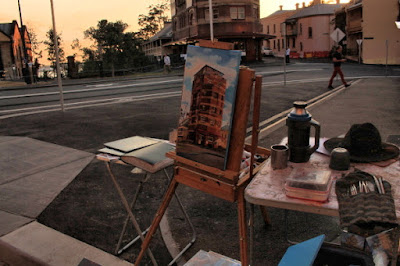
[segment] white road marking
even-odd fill
[[[316,71],[320,71],[324,70],[321,68],[317,68],[319,69],[287,69],[286,72],[299,72]],[[260,72],[256,72],[256,74],[275,74],[284,73],[284,71],[280,70],[278,71],[268,71]]]
[[[68,110],[70,106],[81,105],[80,107],[84,107],[97,106],[100,104],[104,104],[104,105],[108,104],[119,103],[122,101],[126,102],[133,101],[137,101],[146,99],[157,99],[161,98],[170,97],[180,96],[181,91],[177,91],[173,92],[170,92],[150,94],[142,95],[138,96],[116,97],[117,98],[103,99],[86,101],[64,104]],[[53,108],[52,110],[41,110],[44,112],[57,111],[53,109],[55,108],[59,109],[60,105],[58,104],[54,104],[52,105],[24,108],[9,110],[1,110],[0,113],[8,113],[20,111],[28,111]]]
[[[83,89],[67,91],[63,91],[63,94],[65,94],[87,92],[107,90],[119,88],[130,87],[134,87],[150,85],[156,85],[168,83],[173,83],[178,81],[182,82],[182,79],[174,79],[176,80],[161,81],[132,84],[119,85],[104,87],[99,88]],[[59,92],[46,92],[44,93],[28,94],[20,95],[4,96],[0,96],[0,100],[9,99],[25,98],[28,97],[43,96],[58,95],[61,93]]]

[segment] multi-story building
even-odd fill
[[[10,23],[0,23],[0,73],[7,79],[15,79],[23,77],[23,70],[26,66],[26,63],[32,62],[32,54],[31,45],[27,30],[25,26],[19,28],[18,24],[15,20]]]
[[[334,17],[335,19],[335,10],[340,9],[342,4],[337,0],[337,4],[322,4],[321,0],[314,0],[312,5],[299,9],[296,13],[286,19],[286,36],[287,46],[290,47],[292,51],[296,51],[301,57],[328,57],[333,45],[335,44],[330,35],[335,28]]]
[[[287,18],[291,16],[298,11],[294,10],[283,10],[283,6],[281,5],[279,10],[270,15],[266,17],[261,19],[261,22],[263,26],[263,32],[268,35],[273,35],[276,37],[273,39],[264,40],[264,47],[268,47],[272,50],[274,55],[283,56],[285,49],[285,38],[284,33],[282,30],[283,25]],[[292,28],[291,34],[296,33]],[[298,4],[297,7],[298,9]]]
[[[334,18],[335,10],[341,7],[340,0],[336,0],[336,4],[323,4],[322,0],[315,0],[308,6],[303,2],[301,8],[298,2],[295,10],[282,10],[282,6],[276,12],[265,18],[261,19],[264,28],[264,32],[268,34],[269,32],[277,37],[264,44],[269,46],[277,56],[284,56],[286,48],[291,48],[291,56],[308,57],[327,57],[334,43],[330,36],[331,33],[334,29]]]
[[[260,9],[259,0],[239,0],[233,2],[229,0],[212,0],[212,6],[213,34],[214,38],[220,41],[230,42],[235,44],[235,49],[242,50],[246,60],[250,61],[257,60],[261,60],[261,55],[262,41],[266,38],[273,37],[263,34],[262,26],[260,22]],[[211,39],[209,0],[171,0],[171,4],[173,39],[175,41],[188,41],[202,39]]]
[[[345,23],[347,39],[346,45],[347,57],[354,60],[360,59],[364,64],[400,64],[400,29],[397,28],[395,23],[400,17],[400,3],[398,0],[388,1],[362,0],[352,0],[336,13],[336,22],[338,27]]]
[[[164,28],[162,29],[156,34],[150,38],[141,45],[142,46],[142,50],[145,54],[147,56],[153,56],[160,60],[161,60],[164,54],[169,54],[171,53],[171,49],[163,45],[172,41],[172,26],[170,22],[165,22],[164,24]]]

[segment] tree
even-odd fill
[[[141,27],[139,31],[139,36],[146,40],[153,36],[164,27],[164,22],[168,20],[167,12],[169,9],[168,1],[163,0],[164,3],[149,6],[149,11],[148,15],[141,14],[138,19],[138,23]]]
[[[80,42],[78,38],[76,38],[72,41],[71,46],[72,50],[78,50],[78,52],[83,50],[82,49]],[[72,55],[75,57],[77,56],[77,52],[76,52]]]
[[[52,64],[53,69],[55,68],[56,64],[56,54],[55,49],[54,34],[53,29],[49,29],[49,30],[46,34],[47,40],[44,41],[44,44],[47,46],[46,49],[48,53],[48,57],[47,60],[49,60]],[[62,43],[61,34],[58,34],[57,39],[58,48],[59,52],[59,58],[60,62],[64,61],[65,60],[64,55],[65,57],[64,51],[62,47]]]
[[[44,42],[38,41],[37,35],[34,29],[28,24],[26,24],[28,34],[31,44],[31,48],[32,52],[36,57],[37,58],[42,58],[42,50],[39,49],[40,45]]]
[[[85,38],[88,38],[94,41],[97,48],[83,48],[84,57],[86,61],[85,62],[92,60],[100,60],[103,64],[104,67],[110,66],[113,77],[115,74],[115,68],[117,67],[121,69],[126,68],[143,63],[143,53],[139,51],[140,40],[135,32],[125,32],[128,25],[122,21],[110,22],[104,19],[98,22],[97,27],[91,27],[84,32]]]

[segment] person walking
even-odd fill
[[[333,60],[334,70],[329,82],[328,89],[333,89],[332,82],[333,84],[333,79],[339,74],[341,78],[341,80],[344,86],[347,87],[351,85],[349,84],[345,81],[343,73],[341,69],[341,63],[347,61],[346,59],[342,58],[342,45],[341,47],[340,45],[336,47],[336,50],[334,54],[333,55]]]
[[[286,58],[286,63],[290,63],[290,51],[291,51],[289,47],[287,47],[285,56]]]
[[[165,72],[170,73],[171,71],[171,63],[170,58],[166,53],[164,56],[164,74]]]

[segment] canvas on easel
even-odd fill
[[[181,109],[178,128],[177,148],[176,149],[177,155],[197,162],[223,170],[226,169],[228,154],[228,150],[232,126],[235,101],[241,55],[240,51],[216,49],[196,46],[188,46],[182,93]]]

